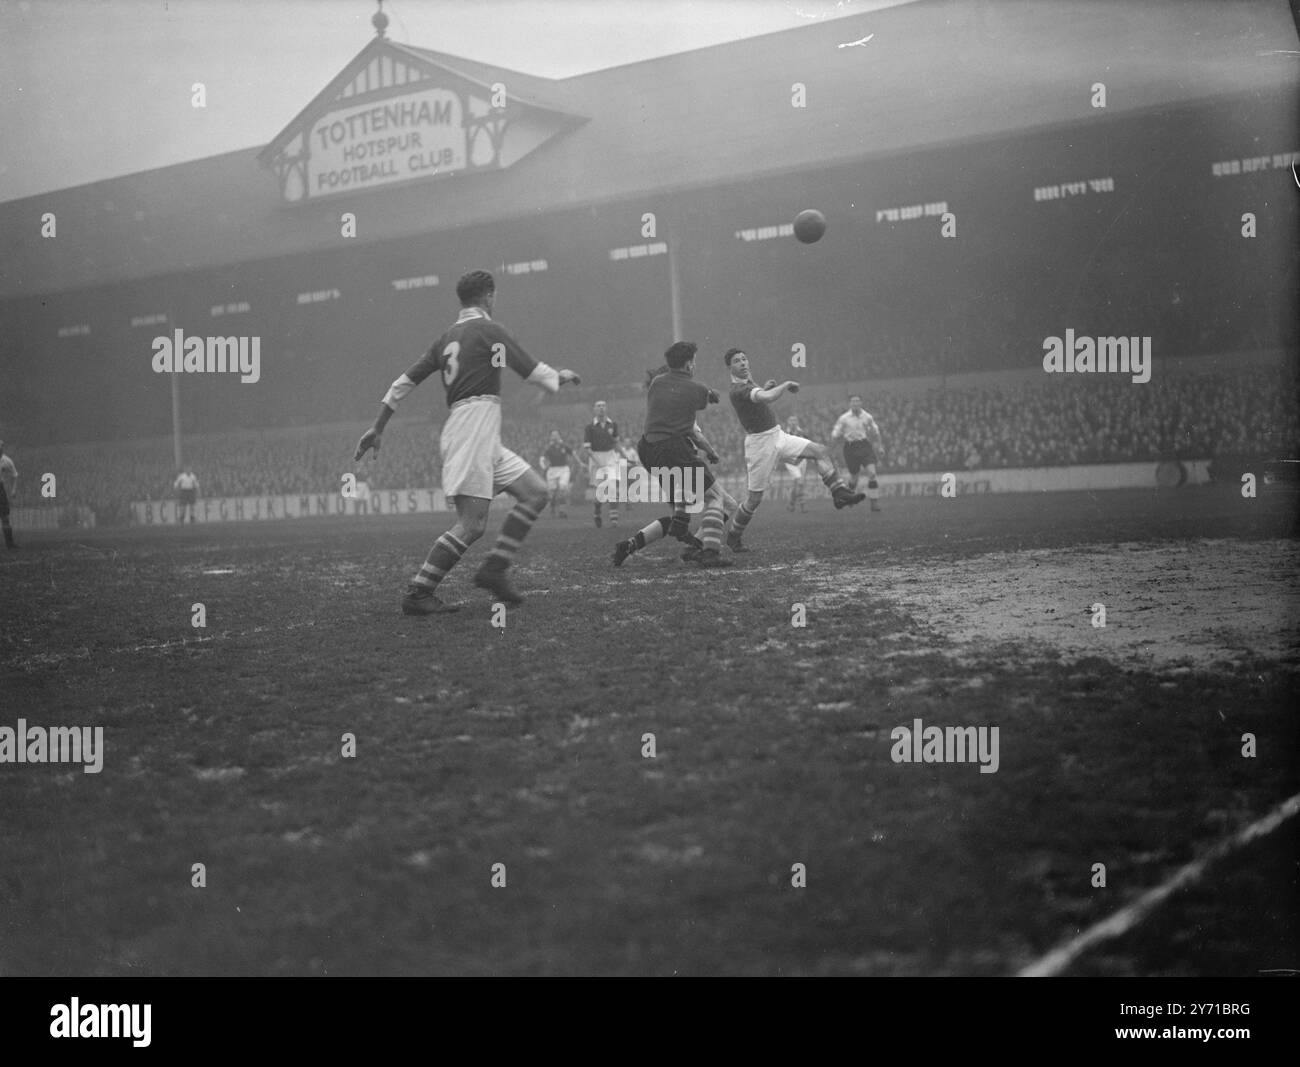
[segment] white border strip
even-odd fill
[[[1300,794],[1295,794],[1272,812],[1210,849],[1206,854],[1182,867],[1170,879],[1062,946],[1053,950],[1034,963],[1018,972],[1018,977],[1048,977],[1057,975],[1083,953],[1101,942],[1123,935],[1138,924],[1148,913],[1178,890],[1198,880],[1210,865],[1253,840],[1271,833],[1288,819],[1300,813]]]

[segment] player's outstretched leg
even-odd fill
[[[824,485],[830,489],[835,508],[840,509],[860,503],[866,499],[866,494],[858,492],[853,488],[846,486],[840,477],[834,463],[830,458],[828,450],[820,444],[812,443],[805,450],[802,457],[814,460]]]
[[[750,490],[744,503],[737,508],[731,518],[730,527],[727,532],[726,543],[733,552],[746,552],[750,550],[742,544],[742,536],[749,523],[753,518],[763,499],[763,491]]]
[[[705,497],[705,505],[699,529],[699,536],[703,546],[695,561],[700,567],[713,568],[730,566],[732,561],[721,557],[720,551],[722,542],[724,518],[723,495],[719,486],[713,485],[707,491]]]
[[[515,497],[517,502],[505,519],[496,544],[474,578],[476,585],[489,591],[506,604],[520,604],[524,599],[514,588],[507,573],[522,542],[545,507],[546,499],[546,487],[538,475],[530,469],[505,487],[505,491]]]
[[[454,498],[458,518],[457,523],[438,538],[416,576],[412,580],[402,603],[403,613],[411,615],[451,614],[459,610],[459,606],[445,603],[436,594],[437,587],[473,543],[484,534],[490,501],[482,498],[459,496]]]
[[[672,524],[672,516],[664,516],[647,525],[631,537],[620,541],[616,544],[613,556],[613,566],[620,567],[629,556],[666,536]]]

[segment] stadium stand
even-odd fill
[[[903,392],[886,384],[866,391],[866,407],[876,416],[884,436],[882,473],[1009,468],[1241,455],[1276,447],[1277,439],[1300,446],[1295,385],[1279,390],[1274,378],[1245,367],[1237,371],[1154,378],[1145,386],[1105,375],[1065,384],[1059,377],[1001,387],[970,385]],[[344,472],[353,471],[352,450],[363,425],[359,422],[265,431],[199,435],[186,439],[187,459],[199,478],[204,498],[335,491]],[[128,522],[130,502],[170,498],[175,475],[168,438],[107,445],[70,445],[24,449],[17,505],[40,506],[38,472],[57,472],[60,504],[91,507],[102,524]],[[375,488],[436,488],[439,478],[438,427],[423,418],[396,420],[385,435],[379,463],[355,470]],[[580,405],[560,409],[526,407],[510,412],[504,434],[505,443],[535,464],[553,428],[575,444],[584,415]],[[796,413],[809,437],[829,444],[832,423],[847,406],[848,387],[817,396],[788,398],[777,409],[782,419]],[[743,472],[743,436],[726,402],[704,414],[703,426],[722,456],[721,474]],[[640,435],[644,406],[642,397],[611,399],[610,411],[633,441]]]

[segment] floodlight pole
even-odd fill
[[[179,382],[179,361],[180,353],[172,352],[171,391],[172,427],[174,462],[175,467],[178,472],[182,470],[183,459],[182,448]],[[174,337],[174,316],[169,308],[168,319],[168,327],[173,330]]]
[[[672,326],[672,338],[674,342],[683,339],[680,274],[677,253],[676,230],[670,220],[666,228],[668,266],[670,278],[670,299]]]

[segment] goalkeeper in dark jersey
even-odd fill
[[[647,413],[643,435],[636,450],[647,471],[664,470],[665,493],[673,504],[673,515],[662,517],[615,546],[613,564],[620,567],[629,556],[665,536],[672,536],[692,546],[684,556],[707,568],[731,566],[731,561],[720,556],[726,506],[731,499],[722,489],[696,450],[702,451],[712,463],[719,459],[699,428],[695,413],[720,400],[719,394],[693,379],[697,346],[689,342],[676,342],[665,352],[666,370],[652,377],[647,387]],[[697,545],[689,530],[687,483],[698,484],[705,492]]]
[[[458,611],[438,598],[434,591],[471,545],[483,535],[492,498],[504,490],[517,500],[506,518],[496,544],[473,580],[506,604],[523,602],[506,574],[521,543],[548,502],[547,484],[522,458],[501,445],[500,370],[508,367],[532,384],[554,394],[563,384],[578,384],[579,376],[568,370],[556,370],[530,357],[492,317],[496,286],[491,273],[479,270],[465,274],[456,285],[462,309],[456,323],[433,344],[424,357],[394,382],[384,398],[376,422],[359,440],[354,458],[359,461],[371,448],[378,455],[383,430],[401,399],[432,373],[441,373],[450,411],[439,440],[443,459],[442,486],[446,498],[454,501],[458,521],[436,541],[420,571],[415,575],[402,602],[403,611],[414,616]]]

